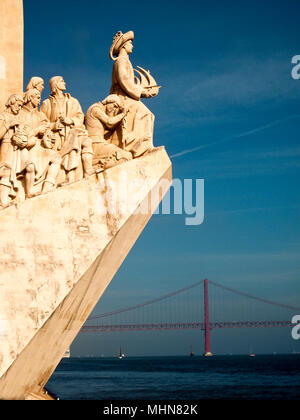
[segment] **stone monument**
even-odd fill
[[[18,92],[22,92],[23,88],[23,0],[1,0],[0,3],[0,109],[2,110],[8,97],[12,94]]]
[[[53,76],[49,81],[51,93],[48,99],[41,100],[45,80],[35,76],[27,83],[26,91],[22,93],[22,42],[21,23],[23,19],[21,0],[0,0],[1,18],[1,57],[2,63],[1,96],[0,128],[0,399],[51,399],[44,387],[63,355],[74,339],[148,221],[172,182],[171,162],[164,148],[153,146],[153,132],[154,116],[140,99],[155,97],[160,90],[151,74],[141,67],[134,71],[129,58],[133,47],[134,32],[118,32],[113,39],[109,55],[114,62],[110,95],[89,107],[85,116],[78,99],[66,92],[66,84],[62,76]],[[9,76],[3,70],[11,58],[15,64]],[[17,31],[20,36],[15,43]]]

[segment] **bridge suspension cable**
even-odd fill
[[[170,293],[151,300],[132,306],[120,309],[115,311],[97,315],[88,318],[88,321],[105,317],[129,311],[149,305],[169,298],[182,293],[198,286],[201,284],[203,284],[204,280],[201,280],[189,286],[180,289]]]
[[[217,287],[231,292],[242,296],[256,300],[261,302],[280,307],[287,309],[289,309],[299,311],[300,307],[296,307],[289,305],[284,304],[269,300],[262,298],[243,292],[231,288],[218,283],[211,280],[209,280],[209,283]]]

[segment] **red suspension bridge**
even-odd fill
[[[252,328],[275,327],[292,327],[291,316],[299,312],[300,308],[259,297],[204,279],[198,282],[168,294],[132,306],[90,317],[82,328],[80,332],[112,332],[158,330],[176,330],[199,329],[204,331],[204,355],[208,356],[212,355],[210,344],[210,331],[215,329],[228,328]],[[224,317],[239,317],[240,321],[232,320],[225,320]],[[266,312],[263,308],[267,307],[272,309]],[[144,321],[137,323],[136,319]]]

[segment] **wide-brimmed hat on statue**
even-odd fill
[[[116,60],[116,57],[113,57],[117,55],[120,49],[127,41],[135,39],[134,38],[134,33],[133,31],[129,31],[124,34],[120,31],[118,31],[115,36],[114,36],[112,45],[109,52],[109,56],[111,60]]]

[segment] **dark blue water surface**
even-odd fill
[[[62,400],[70,399],[77,400],[157,400],[166,399],[170,400],[233,399],[300,399],[300,354],[294,354],[290,355],[259,355],[255,357],[243,356],[215,356],[208,358],[198,356],[192,357],[130,357],[119,360],[118,358],[77,358],[63,359],[47,384],[47,389],[55,394]]]

